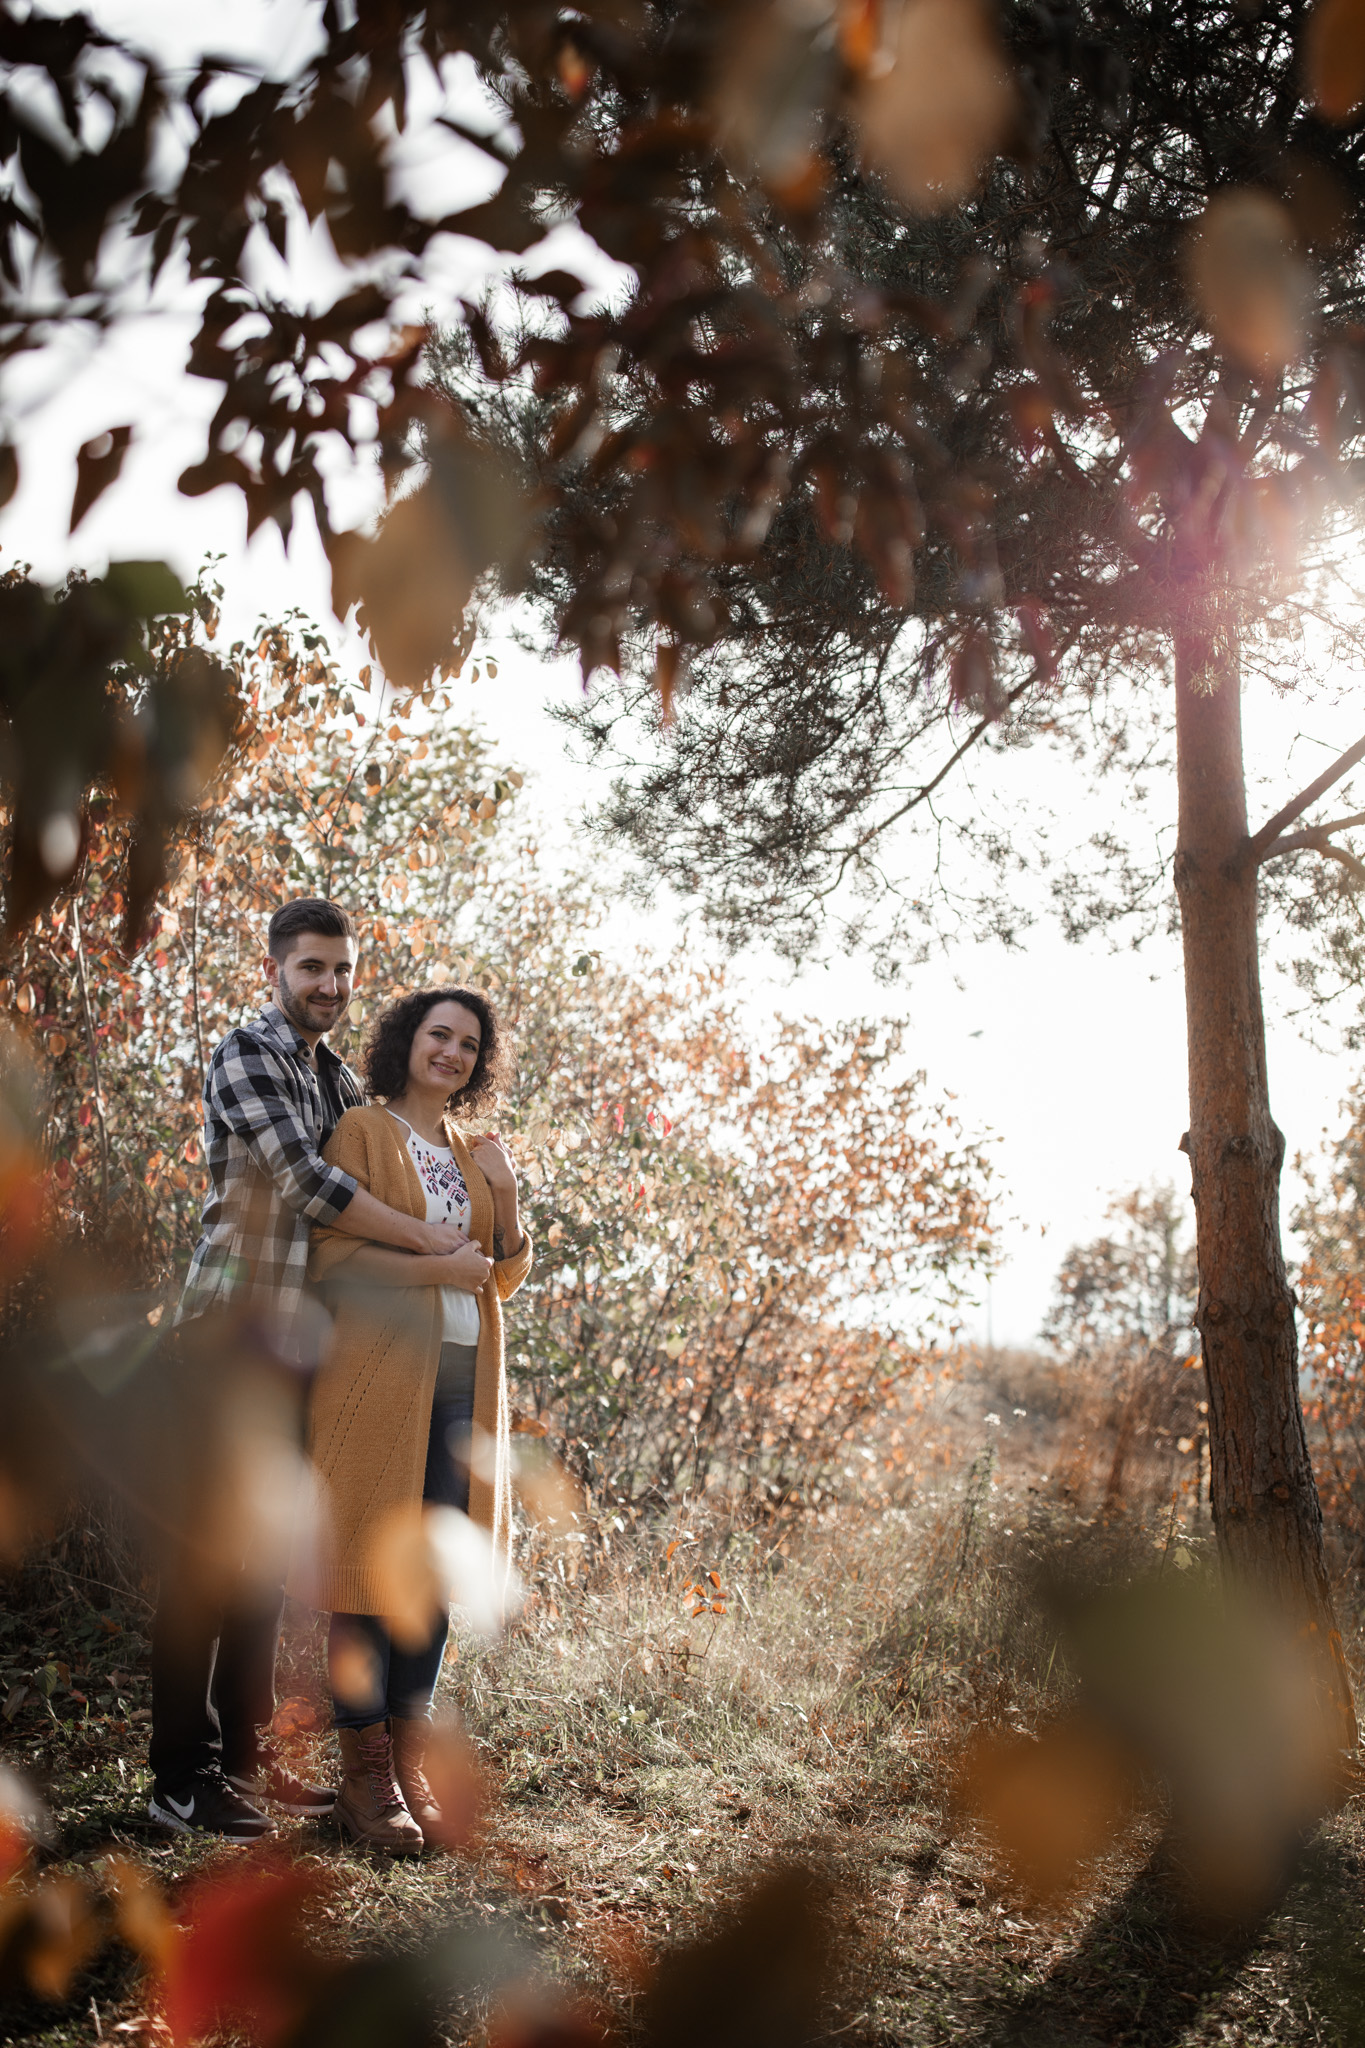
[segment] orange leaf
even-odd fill
[[[190,1892],[183,1931],[167,1956],[162,1982],[162,2015],[175,2043],[188,2043],[235,2022],[262,2048],[282,2038],[295,2026],[322,1978],[336,1968],[309,1948],[301,1926],[305,1910],[335,1882],[329,1874],[261,1858],[222,1877],[205,1878]]]
[[[29,1924],[23,1964],[31,1988],[47,2000],[62,2001],[68,1997],[74,1976],[98,1949],[101,1931],[88,1887],[75,1877],[55,1877],[37,1888],[24,1900]]]
[[[438,1822],[424,1821],[424,1832],[446,1849],[460,1848],[468,1842],[488,1801],[488,1785],[474,1746],[462,1731],[450,1723],[437,1722],[431,1727],[423,1766],[440,1815]]]
[[[987,162],[1006,141],[1017,101],[1010,69],[985,0],[914,0],[899,11],[892,65],[864,83],[856,113],[864,151],[896,193],[912,209],[923,212],[943,211],[968,194]]]
[[[1190,244],[1188,262],[1191,286],[1202,317],[1220,346],[1259,376],[1279,372],[1301,352],[1308,278],[1294,251],[1294,225],[1284,204],[1263,190],[1223,190],[1212,199]]]
[[[31,1852],[32,1844],[28,1829],[7,1814],[0,1811],[0,1884],[6,1882],[27,1860]]]
[[[1365,0],[1319,0],[1309,19],[1305,38],[1304,63],[1306,92],[1324,119],[1342,124],[1352,120],[1365,100]]]
[[[679,1540],[674,1540],[667,1546],[665,1554],[665,1562],[669,1562],[672,1558],[679,1547]]]
[[[1109,1846],[1121,1827],[1129,1788],[1129,1760],[1108,1733],[1077,1718],[1049,1727],[1037,1741],[1008,1731],[977,1730],[960,1755],[957,1800],[983,1824],[1016,1883],[1031,1897],[1044,1902],[1065,1897],[1079,1883],[1086,1865]]]
[[[301,1734],[316,1732],[322,1724],[317,1706],[304,1696],[293,1696],[285,1700],[277,1707],[271,1722],[271,1732],[277,1737],[286,1741]]]
[[[113,1904],[116,1930],[123,1942],[155,1969],[164,1969],[180,1935],[164,1896],[154,1881],[128,1856],[115,1852],[104,1860],[104,1873]]]
[[[719,1589],[721,1583],[720,1578],[717,1572],[713,1570],[706,1575],[713,1586]]]
[[[859,74],[866,71],[879,49],[881,38],[881,10],[876,0],[843,0],[838,17],[839,50],[849,69]]]

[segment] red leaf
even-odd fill
[[[224,1876],[204,1878],[189,1894],[182,1932],[168,1954],[162,1985],[162,2015],[175,2043],[188,2043],[234,2022],[263,2048],[284,2037],[298,2021],[323,1976],[336,1967],[310,1949],[301,1926],[306,1908],[335,1882],[329,1874],[261,1858]]]

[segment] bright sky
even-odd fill
[[[1018,954],[974,947],[915,971],[895,994],[878,986],[865,959],[842,959],[796,976],[758,948],[740,964],[756,1019],[776,1007],[836,1017],[897,1013],[907,1020],[914,1064],[926,1068],[931,1089],[951,1091],[968,1132],[992,1135],[1008,1221],[989,1313],[996,1343],[1028,1343],[1046,1309],[1054,1268],[1068,1244],[1098,1232],[1108,1197],[1155,1178],[1189,1186],[1178,1143],[1186,1122],[1183,1000],[1177,943],[1163,939],[1139,954],[1109,955],[1101,942],[1069,948],[1045,921]],[[246,544],[241,501],[224,489],[194,501],[177,496],[175,476],[198,455],[216,389],[177,377],[190,322],[168,313],[125,330],[97,352],[76,347],[58,369],[33,363],[6,369],[3,416],[21,446],[22,488],[0,517],[0,559],[29,561],[44,580],[56,581],[74,564],[100,572],[111,558],[161,557],[189,576],[207,551],[223,553],[229,635],[295,605],[319,618],[356,667],[367,657],[330,619],[328,571],[309,514],[302,514],[288,557],[271,528]],[[499,758],[529,770],[527,800],[566,834],[601,785],[571,762],[545,708],[578,688],[574,665],[498,646],[499,674],[457,697],[457,715],[476,715]],[[1256,822],[1359,735],[1350,700],[1318,715],[1249,695],[1246,716],[1251,770],[1271,792],[1252,808]],[[1272,1100],[1291,1157],[1318,1144],[1353,1076],[1349,1060],[1311,1049],[1281,1013],[1273,971],[1267,970]],[[138,431],[120,486],[67,538],[76,449],[84,440],[128,420]],[[300,17],[294,4],[241,4],[230,15],[213,9],[215,43],[224,43],[230,19],[240,48],[265,34],[277,47]],[[90,9],[105,26],[155,25],[157,42],[203,30],[200,10],[127,2]],[[1027,766],[1039,799],[1067,808],[1069,771],[1035,751]],[[676,934],[674,907],[660,902],[650,916],[613,927],[666,946]],[[468,288],[483,267],[480,254],[464,244],[448,259]],[[1286,1174],[1286,1210],[1298,1183]],[[351,490],[357,518],[367,494]]]

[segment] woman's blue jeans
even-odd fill
[[[413,1651],[396,1646],[380,1616],[333,1613],[329,1633],[329,1665],[334,1673],[340,1661],[348,1676],[369,1664],[372,1686],[366,1697],[339,1699],[333,1686],[334,1726],[359,1730],[389,1718],[429,1719],[448,1636],[448,1614],[441,1615],[428,1643]],[[468,1511],[469,1493],[469,1449],[474,1407],[474,1347],[443,1347],[437,1399],[433,1403],[423,1491],[424,1501]]]

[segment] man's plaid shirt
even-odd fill
[[[325,1164],[320,1153],[336,1121],[335,1108],[359,1106],[365,1097],[357,1080],[323,1041],[317,1047],[322,1086],[307,1056],[307,1043],[273,1004],[253,1023],[230,1032],[213,1053],[204,1085],[204,1142],[212,1186],[202,1216],[201,1230],[175,1319],[179,1323],[244,1297],[269,1307],[281,1332],[301,1331],[306,1321],[306,1271],[312,1222],[335,1222],[356,1191],[353,1178]]]

